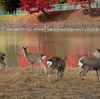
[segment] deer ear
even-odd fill
[[[28,47],[27,45],[26,50]]]
[[[100,52],[100,51],[97,47],[97,51]]]

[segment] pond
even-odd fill
[[[47,57],[44,63],[47,67],[46,61],[47,61],[49,57],[53,56],[57,56],[65,60],[66,63],[66,67],[78,67],[78,61],[81,56],[88,55],[88,56],[92,55],[92,53],[96,51],[96,48],[100,48],[100,43],[99,45],[100,39],[100,33],[98,32],[74,32],[50,31],[51,32],[43,31],[0,31],[0,52],[2,52],[6,54],[5,60],[6,66],[11,67],[17,67],[21,68],[29,66],[29,65],[25,58],[23,54],[23,48],[22,50],[23,45],[24,47],[28,46],[28,52],[31,53],[39,52],[43,52],[46,56]],[[38,67],[40,65],[34,65],[34,67]]]

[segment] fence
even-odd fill
[[[76,6],[73,5],[71,6],[66,3],[64,4],[57,4],[53,6],[56,7],[50,10],[47,11],[56,11],[65,10],[69,10],[82,9],[80,6],[80,4],[79,4]],[[0,15],[13,15],[15,13],[13,12],[9,12],[0,10]],[[91,8],[100,8],[100,6],[99,2],[96,2],[91,4]],[[27,11],[20,11],[20,8],[17,8],[16,14],[21,14],[19,15],[24,14],[26,14],[27,16]],[[88,6],[87,4],[86,6]],[[33,9],[34,11],[34,8]],[[40,11],[40,13],[41,13],[41,12]]]

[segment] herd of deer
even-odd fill
[[[96,72],[98,81],[99,81],[98,72],[99,71],[100,73],[100,51],[97,47],[97,51],[92,54],[97,57],[89,56],[82,57],[79,59],[79,63],[78,64],[81,68],[81,70],[79,76],[79,82],[80,84],[80,80],[82,73],[84,77],[87,82],[88,83],[89,83],[86,77],[87,72],[93,70],[97,71]],[[46,75],[47,73],[46,68],[44,64],[43,63],[46,58],[46,55],[42,53],[28,53],[27,51],[28,45],[27,47],[23,47],[23,51],[24,55],[30,66],[30,71],[32,74],[33,70],[33,64],[40,64],[41,66],[41,71],[43,67],[44,70]],[[48,76],[49,78],[49,83],[50,81],[50,76],[54,69],[58,72],[57,73],[56,79],[58,79],[58,75],[60,75],[60,79],[63,75],[63,73],[65,69],[66,64],[65,64],[64,60],[58,57],[53,56],[49,58],[47,62],[47,64],[49,68]],[[6,69],[5,68],[5,64],[4,62],[5,54],[1,52],[0,52],[0,63],[3,65],[2,70]]]

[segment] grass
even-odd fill
[[[48,75],[44,75],[44,71],[42,71],[42,73],[40,68],[34,68],[32,74],[29,73],[29,68],[25,68],[21,69],[17,68],[7,68],[7,66],[4,72],[0,72],[0,98],[5,99],[9,99],[7,98],[14,99],[95,99],[100,98],[100,82],[97,82],[96,74],[93,70],[91,76],[88,72],[87,76],[88,80],[90,83],[90,85],[86,83],[86,81],[85,80],[81,80],[80,84],[78,84],[78,78],[80,70],[80,68],[66,68],[64,74],[64,79],[60,79],[56,80],[55,78],[56,76],[56,72],[54,71],[51,75],[51,83],[49,83],[48,79]]]

